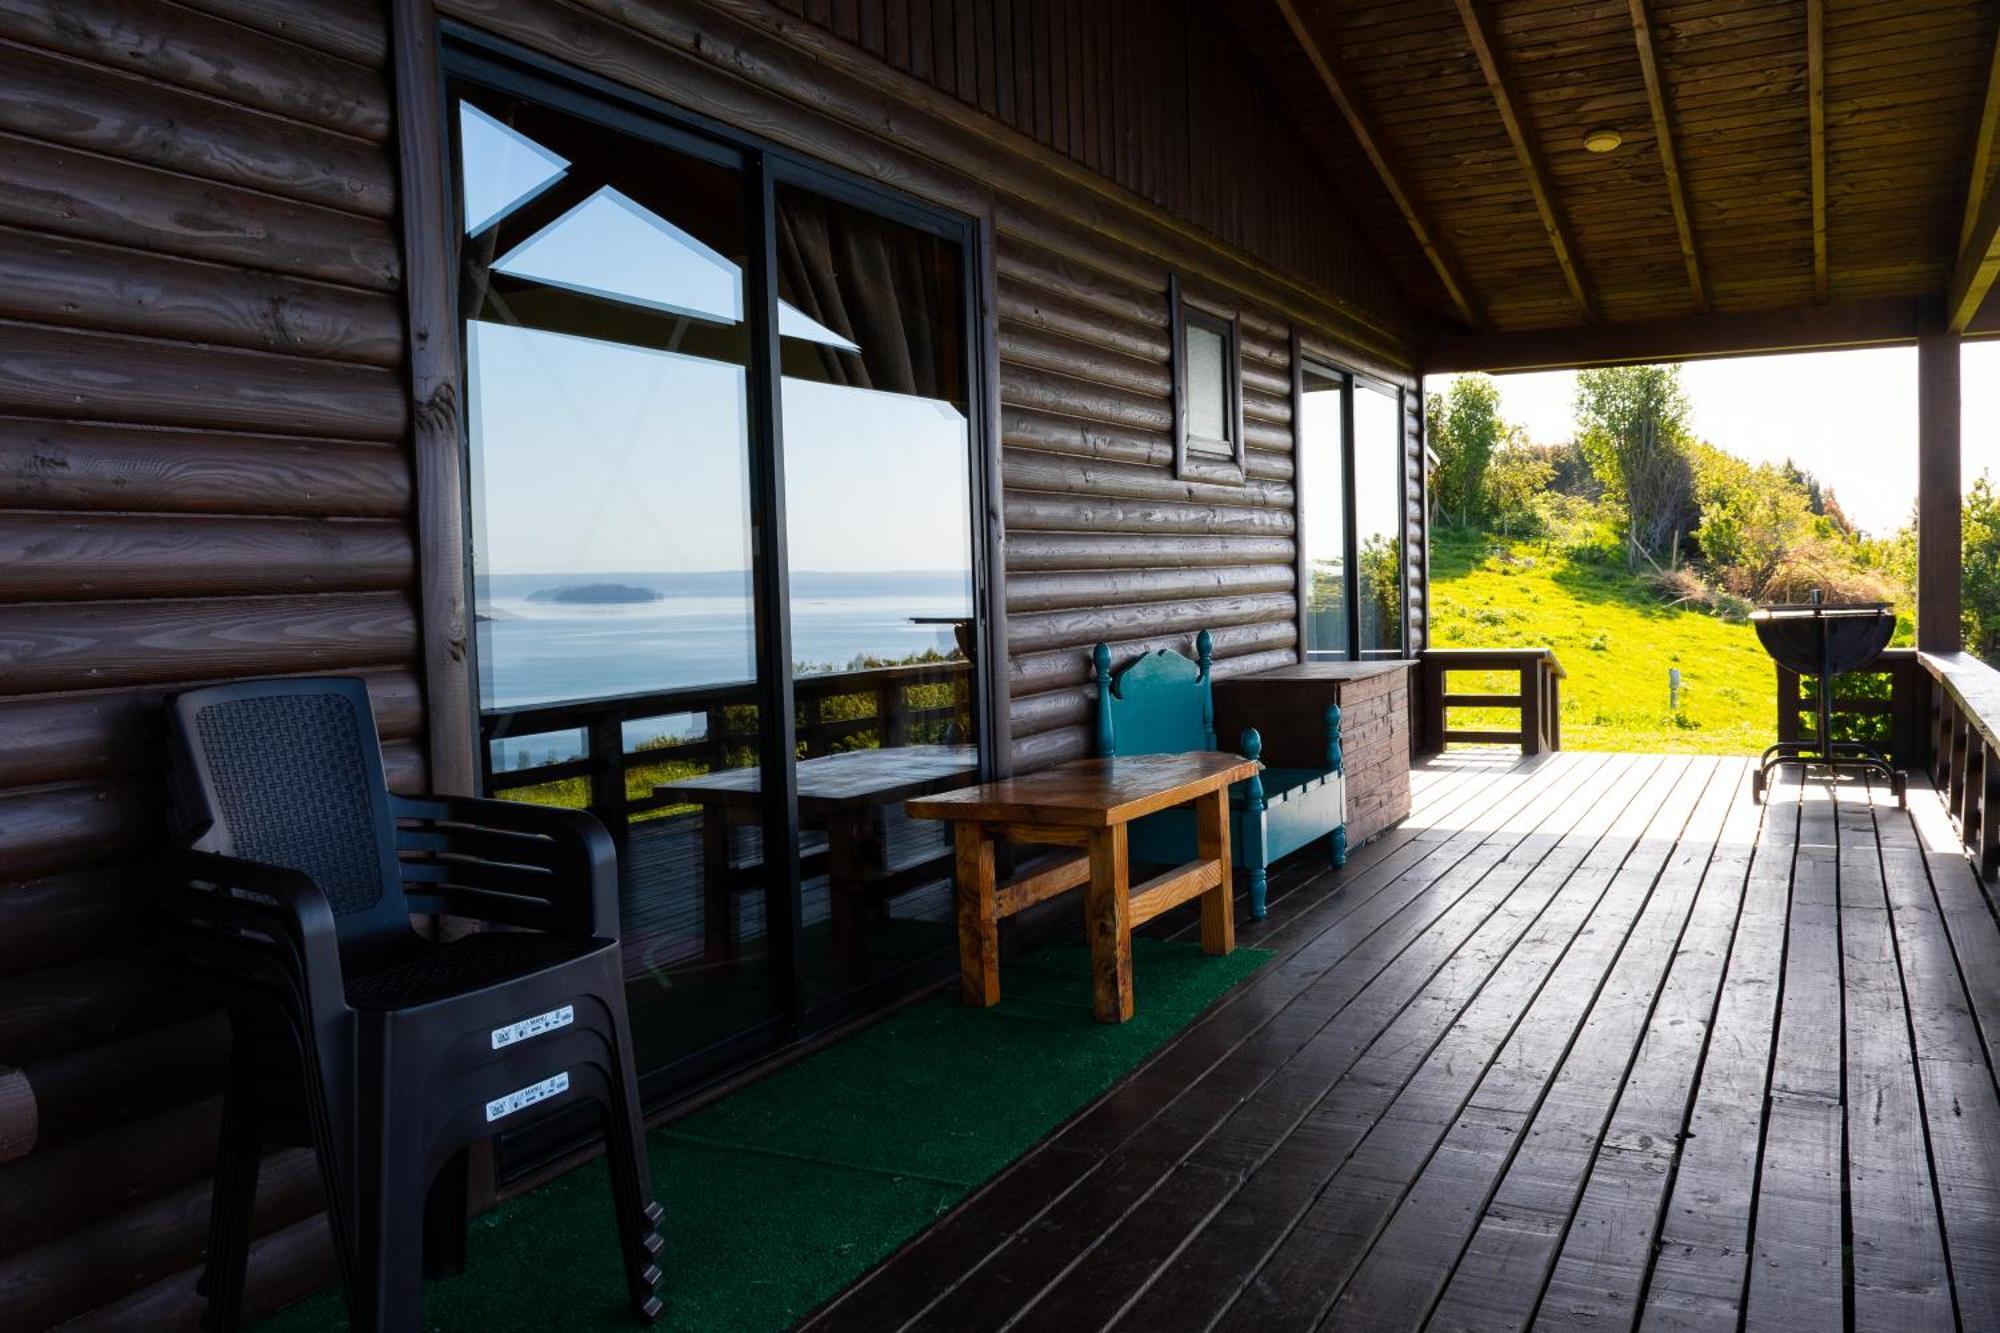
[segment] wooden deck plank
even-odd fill
[[[1239,1120],[1233,1113],[1245,1101],[1287,1123],[1340,1078],[1363,1052],[1428,985],[1466,984],[1525,923],[1520,907],[1509,907],[1522,880],[1557,840],[1533,825],[1522,829],[1519,843],[1488,840],[1432,885],[1452,896],[1451,905],[1416,932],[1385,933],[1354,953],[1360,962],[1380,961],[1371,973],[1355,967],[1349,985],[1322,989],[1322,1003],[1292,1006],[1314,1030],[1304,1041],[1277,1024],[1266,1033],[1275,1040],[1248,1043],[1179,1097],[1160,1120],[1114,1153],[1102,1177],[1071,1193],[980,1269],[970,1274],[925,1318],[930,1325],[960,1331],[989,1327],[995,1311],[1017,1309],[1034,1301],[1125,1215],[1146,1199],[1175,1163],[1196,1150],[1226,1118],[1238,1135],[1265,1119]],[[1580,802],[1557,801],[1533,818],[1537,824],[1585,813]],[[1541,849],[1525,866],[1509,858],[1529,847]],[[1266,1084],[1281,1071],[1286,1081],[1276,1090]]]
[[[1573,754],[1420,768],[1412,817],[1330,873],[1309,853],[1278,869],[1271,918],[1244,933],[1280,956],[1134,1074],[806,1324],[811,1329],[1287,1329],[1641,1328],[1965,1330],[2000,1326],[2000,1107],[1991,1049],[2000,1034],[2000,930],[1992,897],[1970,872],[1936,793],[1915,785],[1907,815],[1865,788],[1784,780],[1760,808],[1742,792],[1748,761]],[[1182,907],[1157,923],[1164,934],[1187,921]]]
[[[1736,787],[1692,917],[1672,963],[1631,1073],[1624,1086],[1540,1304],[1537,1329],[1630,1327],[1635,1323],[1688,1124],[1703,1051],[1711,1033],[1765,809],[1746,798],[1751,764],[1736,766]]]
[[[1479,1044],[1499,1045],[1489,1030],[1525,1004],[1520,992],[1539,983],[1588,914],[1592,898],[1566,891],[1575,868],[1590,853],[1593,832],[1573,829],[1537,863],[1510,856],[1489,877],[1514,883],[1506,901],[1377,1035],[1329,1029],[1327,1034],[1359,1053],[1326,1093],[1300,1116],[1298,1100],[1287,1094],[1263,1098],[1246,1107],[1188,1156],[1182,1167],[1192,1180],[1212,1183],[1201,1201],[1210,1209],[1247,1207],[1269,1224],[1269,1203],[1253,1201],[1259,1187],[1274,1182],[1281,1193],[1303,1193],[1329,1176],[1327,1145],[1347,1129],[1391,1136],[1380,1116],[1387,1103],[1413,1097],[1421,1103],[1443,1094],[1413,1077],[1422,1069],[1477,1069]],[[1105,1326],[1123,1310],[1150,1274],[1142,1257],[1156,1252],[1149,1207],[1129,1217],[1031,1309],[1021,1327],[1053,1330]],[[1661,766],[1648,789],[1628,783],[1626,810],[1659,811],[1662,822],[1672,817],[1680,770]],[[1289,1161],[1283,1147],[1272,1152],[1281,1131],[1305,1136],[1304,1161]],[[1241,1203],[1233,1196],[1247,1171],[1253,1202]],[[1615,784],[1597,809],[1610,810],[1621,794]],[[1157,1327],[1155,1316],[1140,1315],[1141,1326]],[[1156,1255],[1154,1269],[1169,1256]],[[1483,1036],[1467,1036],[1474,1025]]]
[[[1446,1057],[1390,1107],[1231,1311],[1223,1326],[1251,1327],[1287,1304],[1317,1320],[1382,1236],[1391,1251],[1386,1267],[1403,1270],[1379,1294],[1388,1298],[1381,1313],[1368,1293],[1334,1311],[1332,1327],[1421,1320],[1429,1294],[1394,1254],[1413,1234],[1408,1226],[1389,1237],[1383,1230],[1461,1114],[1477,1106],[1483,1126],[1497,1105],[1484,1094],[1521,1084],[1531,1048],[1553,1049],[1544,1067],[1554,1069],[1565,1037],[1580,1024],[1607,966],[1651,905],[1660,875],[1684,837],[1695,837],[1689,821],[1720,823],[1720,800],[1708,796],[1718,766],[1706,758],[1667,775],[1675,786],[1665,798],[1634,802],[1637,817],[1616,837],[1605,839],[1562,885],[1563,896],[1584,930],[1550,959],[1549,984],[1510,996],[1494,992],[1505,1023],[1489,1028],[1468,1008]],[[1423,1244],[1433,1253],[1444,1250],[1431,1207],[1417,1207]],[[1462,1191],[1476,1176],[1461,1171],[1457,1178]],[[1366,1292],[1377,1292],[1372,1269]]]
[[[2000,1010],[1981,1003],[1969,981],[1983,968],[2000,968],[2000,937],[1987,922],[1984,889],[1957,848],[1940,804],[1912,792],[1910,813],[1899,812],[1877,792],[1876,823],[1882,854],[1886,890],[1907,995],[1953,1293],[1962,1328],[2000,1328],[2000,1112],[2000,1098],[1981,1034],[2000,1028]],[[1956,937],[1947,931],[1941,901],[1976,910]]]
[[[1731,809],[1746,801],[1741,762],[1730,760],[1696,822],[1659,875],[1644,914],[1606,965],[1581,1027],[1542,1091],[1510,1160],[1497,1163],[1505,1171],[1443,1286],[1432,1321],[1441,1327],[1524,1329],[1535,1319],[1545,1286],[1596,1164],[1604,1160],[1607,1179],[1629,1189],[1646,1175],[1662,1173],[1672,1157],[1667,1144],[1604,1144],[1620,1095],[1647,1034],[1672,963],[1703,897],[1731,900],[1737,891],[1738,872],[1710,873]],[[1478,1104],[1494,1108],[1483,1094]]]
[[[1844,992],[1846,1182],[1853,1313],[1856,1328],[1947,1328],[1956,1318],[1944,1252],[1924,1109],[1915,1069],[1915,1052],[1898,951],[1890,924],[1883,861],[1867,784],[1855,783],[1840,786],[1835,803],[1839,830],[1839,902]]]
[[[1441,913],[1436,886],[1493,838],[1509,847],[1528,834],[1544,812],[1553,816],[1607,764],[1606,756],[1559,756],[1507,766],[1483,788],[1467,787],[1462,801],[1425,810],[1426,824],[1413,815],[1407,833],[1374,861],[1321,877],[1344,886],[1336,900],[1280,919],[1259,942],[1284,954],[1215,1012],[1069,1124],[1010,1173],[977,1194],[903,1249],[892,1269],[883,1269],[845,1293],[808,1323],[808,1328],[878,1333],[922,1318],[964,1276],[1048,1207],[1085,1184],[1115,1147],[1144,1130],[1194,1082],[1242,1047],[1252,1070],[1283,1061],[1284,1041],[1301,1044],[1338,1009],[1331,995],[1381,959],[1349,958],[1387,934],[1399,917],[1413,909],[1425,925],[1424,908]],[[990,1218],[984,1198],[991,1192],[1000,1198]]]
[[[1755,1327],[1822,1329],[1842,1327],[1846,1314],[1842,1191],[1844,1154],[1842,977],[1837,896],[1838,834],[1833,805],[1824,784],[1803,783],[1775,1052],[1770,1075],[1770,1101],[1752,1221],[1752,1261],[1745,1320]]]
[[[1782,783],[1773,788],[1753,858],[1713,1025],[1695,1074],[1696,1091],[1639,1321],[1643,1333],[1736,1327],[1746,1276],[1750,1219],[1782,967],[1786,921],[1801,809],[1801,787]]]

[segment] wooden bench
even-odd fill
[[[1265,917],[1269,864],[1316,840],[1326,838],[1332,865],[1340,868],[1346,861],[1345,784],[1339,706],[1322,701],[1317,718],[1294,719],[1319,758],[1292,767],[1264,765],[1262,734],[1252,725],[1240,731],[1240,752],[1257,766],[1227,794],[1234,864],[1247,872],[1251,918]],[[1149,652],[1113,673],[1109,646],[1099,643],[1093,653],[1098,700],[1095,747],[1100,756],[1137,756],[1217,749],[1212,674],[1212,637],[1204,630],[1196,637],[1196,661],[1166,649]],[[1143,861],[1176,862],[1193,854],[1198,835],[1190,810],[1168,810],[1139,822],[1132,831],[1133,854]]]
[[[1931,777],[1959,826],[1962,839],[1984,879],[2000,875],[2000,672],[1969,653],[1923,653],[1917,657],[1930,677]]]
[[[1560,749],[1560,682],[1567,676],[1552,649],[1545,647],[1503,649],[1448,648],[1423,650],[1421,659],[1425,752],[1440,752],[1450,743],[1493,744],[1518,744],[1525,756]],[[1477,729],[1451,729],[1447,713],[1455,707],[1519,710],[1521,721],[1517,730]],[[1515,674],[1519,679],[1518,693],[1449,693],[1446,675],[1451,672],[1503,672]]]

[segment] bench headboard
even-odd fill
[[[1112,674],[1110,647],[1101,642],[1092,650],[1098,699],[1095,750],[1100,756],[1166,753],[1216,749],[1211,681],[1212,637],[1206,629],[1196,636],[1196,661],[1166,648],[1147,653]]]

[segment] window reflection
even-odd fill
[[[1403,586],[1402,536],[1404,527],[1403,446],[1397,393],[1359,384],[1354,395],[1354,473],[1358,566],[1359,649],[1362,657],[1401,657],[1403,650],[1402,602]]]
[[[1299,436],[1299,475],[1302,492],[1300,538],[1306,571],[1306,648],[1308,657],[1347,658],[1349,645],[1346,545],[1344,381],[1340,377],[1308,361],[1302,369],[1302,414]]]
[[[977,771],[973,678],[973,536],[961,278],[957,248],[925,233],[791,185],[777,190],[779,278],[783,368],[782,391],[793,646],[800,704],[800,810],[828,840],[824,873],[806,879],[806,915],[825,922],[827,949],[806,948],[808,984],[835,992],[951,942],[950,850],[939,827],[904,819],[900,803],[912,795],[972,781]],[[795,333],[802,320],[829,337]]]

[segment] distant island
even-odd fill
[[[603,582],[540,590],[528,594],[528,600],[569,604],[607,605],[649,603],[662,600],[664,595],[654,589],[623,584]]]

